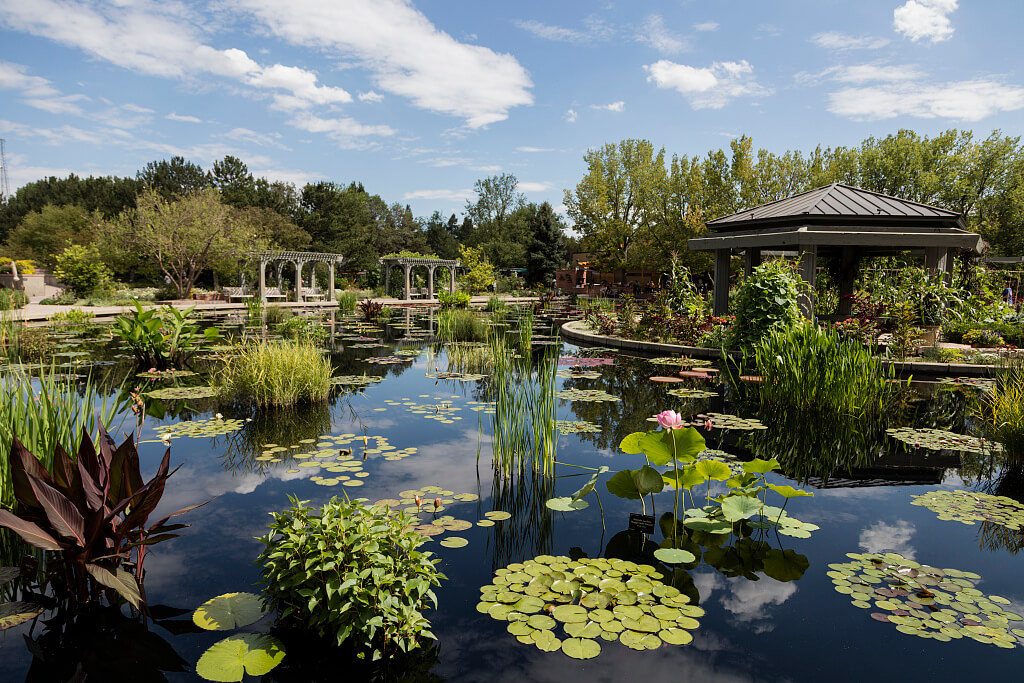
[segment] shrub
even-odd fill
[[[14,290],[3,288],[0,291],[0,310],[6,311],[23,308],[29,299],[22,290]]]
[[[763,379],[759,389],[761,404],[777,409],[792,408],[807,412],[858,415],[877,415],[889,408],[897,393],[894,366],[884,367],[881,360],[860,344],[844,339],[833,329],[824,330],[809,322],[791,328],[771,330],[766,337],[753,347],[758,373]]]
[[[744,279],[737,293],[735,303],[735,324],[733,328],[733,346],[750,347],[774,330],[787,330],[795,326],[801,318],[798,302],[800,280],[789,265],[782,261],[769,261],[758,266],[749,277]]]
[[[489,290],[493,285],[495,280],[495,272],[493,266],[486,262],[483,247],[476,247],[460,246],[460,262],[467,271],[462,281],[464,288],[471,293]]]
[[[275,326],[289,319],[294,315],[289,308],[279,305],[271,305],[266,307],[265,312],[265,321],[268,326]]]
[[[451,309],[438,312],[437,321],[438,337],[447,341],[484,341],[487,337],[487,326],[476,314],[468,310]]]
[[[430,603],[437,606],[433,589],[446,577],[438,572],[430,553],[416,550],[425,540],[411,529],[413,521],[403,513],[391,514],[385,506],[368,507],[356,501],[340,500],[334,497],[319,510],[291,497],[292,507],[274,514],[268,535],[260,539],[266,545],[259,557],[264,605],[277,611],[282,625],[292,625],[342,644],[348,642],[376,660],[418,648],[421,638],[435,639],[422,612]]]
[[[40,301],[40,304],[47,305],[75,305],[78,301],[78,296],[68,288],[55,297],[51,297],[45,298]]]
[[[437,297],[442,309],[451,308],[466,308],[469,304],[471,300],[470,295],[464,292],[458,292],[451,294],[444,292],[438,292]],[[496,297],[491,297],[495,299]]]
[[[330,360],[314,345],[307,343],[285,342],[266,342],[240,345],[239,352],[228,357],[218,375],[218,381],[224,388],[226,397],[237,402],[261,406],[281,406],[326,400],[330,392],[332,371]]]
[[[93,246],[70,245],[57,255],[54,273],[70,290],[80,297],[86,297],[92,294],[109,288],[112,282],[112,273],[102,262],[97,248]]]
[[[337,301],[339,309],[342,313],[349,314],[353,313],[355,309],[358,300],[358,296],[357,292],[351,290],[347,290],[341,292],[338,296]]]
[[[368,322],[373,322],[379,320],[384,309],[384,303],[370,299],[365,299],[359,303],[359,307],[365,321]]]
[[[219,338],[219,331],[213,326],[200,331],[198,325],[187,319],[195,307],[182,311],[166,305],[160,309],[145,309],[135,300],[135,310],[128,316],[118,316],[111,331],[128,345],[140,366],[162,370],[170,368],[181,368],[187,364],[202,342],[213,341]]]
[[[49,319],[49,323],[53,326],[59,326],[63,325],[70,326],[84,326],[90,324],[94,319],[94,315],[90,312],[80,309],[75,308],[65,311],[56,311]]]
[[[987,329],[972,329],[962,335],[963,343],[988,347],[1002,346],[1005,342],[999,333],[993,330]]]

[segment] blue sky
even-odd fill
[[[562,204],[562,192],[581,180],[585,150],[629,137],[647,138],[670,154],[703,154],[744,133],[772,151],[852,144],[906,127],[928,134],[955,127],[1020,135],[1024,118],[1024,53],[1019,42],[1024,6],[1019,0],[747,0],[635,2],[499,2],[456,0],[218,0],[207,2],[132,0],[0,0],[0,136],[6,139],[11,189],[49,174],[132,174],[149,161],[179,154],[207,167],[226,154],[238,155],[255,174],[293,182],[358,180],[388,201],[410,202],[416,215],[461,210],[476,179],[499,172],[514,172],[530,200]]]

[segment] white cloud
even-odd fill
[[[309,132],[326,134],[343,148],[356,148],[363,147],[367,144],[357,139],[370,136],[391,136],[396,131],[385,125],[365,125],[349,117],[323,118],[307,112],[301,112],[287,122],[300,130]]]
[[[876,120],[904,116],[913,116],[923,118],[944,118],[973,122],[1003,111],[1015,111],[1024,108],[1024,88],[987,79],[935,84],[892,83],[842,89],[829,95],[829,112],[857,120]]]
[[[525,21],[522,20],[514,22],[516,26],[533,34],[538,37],[549,40],[576,43],[580,43],[584,42],[588,39],[587,35],[577,30],[549,25],[533,20]]]
[[[894,10],[894,26],[897,31],[914,42],[925,38],[933,42],[938,42],[946,40],[952,37],[954,30],[948,15],[958,8],[958,0],[910,0]]]
[[[178,122],[197,123],[203,123],[203,120],[197,117],[189,115],[180,115],[174,112],[171,112],[164,117],[165,119]]]
[[[716,31],[720,26],[718,22],[710,21],[698,23],[693,25],[693,27],[696,31],[705,32],[709,32]]]
[[[149,0],[105,4],[73,4],[56,0],[35,0],[30,3],[2,0],[0,4],[0,16],[10,28],[41,36],[78,49],[123,68],[146,74],[185,80],[208,74],[234,79],[256,88],[287,91],[287,95],[279,95],[279,106],[290,108],[347,101],[352,99],[343,89],[318,85],[316,74],[299,68],[281,65],[261,66],[237,48],[217,49],[205,44],[199,38],[200,30],[176,3],[157,3]]]
[[[128,104],[121,105],[121,108],[135,113],[144,114],[154,114],[155,110],[130,103]]]
[[[879,49],[888,45],[890,41],[884,38],[871,36],[853,36],[835,31],[829,31],[816,34],[810,38],[810,42],[819,47],[836,50],[869,49]]]
[[[625,104],[623,100],[615,102],[603,105],[591,105],[591,109],[605,110],[613,112],[620,112],[624,111]]]
[[[572,108],[567,110],[564,116],[565,120],[569,123],[574,123],[578,118],[578,114],[576,110]]]
[[[50,85],[50,81],[44,78],[27,74],[28,66],[8,62],[0,61],[0,89],[20,90],[24,95],[37,98],[58,96],[60,92]]]
[[[651,15],[645,21],[636,37],[638,41],[646,44],[663,54],[676,54],[688,50],[689,46],[685,40],[667,29],[661,16],[657,15]]]
[[[252,174],[257,178],[262,177],[267,178],[270,182],[278,181],[290,183],[300,188],[308,183],[315,183],[326,177],[322,174],[297,170],[274,168],[262,168],[260,169],[251,169]]]
[[[437,190],[420,190],[404,193],[403,200],[424,199],[429,200],[464,201],[470,199],[474,194],[473,189],[453,190],[448,190],[441,189]]]
[[[35,108],[54,114],[65,114],[82,115],[83,111],[75,102],[90,100],[85,95],[77,94],[63,96],[43,98],[33,98],[25,99],[24,103]]]
[[[516,151],[526,153],[532,153],[553,152],[558,151],[554,148],[549,148],[529,146],[521,146],[516,148]]]
[[[470,170],[481,172],[492,173],[497,173],[502,171],[502,166],[498,165],[482,165],[480,166],[470,166]]]
[[[358,99],[363,102],[371,102],[375,103],[383,100],[383,95],[382,95],[371,90],[367,92],[358,94]]]
[[[814,83],[825,78],[841,82],[858,84],[872,82],[886,82],[891,83],[923,79],[928,75],[913,64],[898,65],[879,63],[869,63],[867,64],[830,67],[815,75],[804,72],[796,74],[796,81],[803,83]]]
[[[908,559],[914,559],[915,549],[910,544],[910,540],[915,530],[914,526],[903,520],[899,520],[894,526],[880,521],[862,530],[859,537],[859,546],[862,551],[871,553],[896,552]]]
[[[264,134],[242,127],[236,127],[227,133],[223,134],[223,137],[261,146],[267,145],[290,151],[290,148],[278,142],[281,136],[281,133]]]
[[[754,79],[752,65],[744,59],[738,62],[715,62],[709,67],[696,67],[675,63],[668,60],[661,60],[643,68],[648,72],[647,81],[655,83],[657,87],[674,89],[688,97],[694,109],[711,108],[721,108],[731,99],[742,96],[756,96],[770,94],[770,90],[759,85]]]
[[[341,54],[368,70],[377,89],[410,99],[416,107],[464,118],[470,127],[480,127],[506,119],[512,107],[532,104],[531,81],[527,72],[512,55],[498,53],[485,47],[461,43],[435,26],[407,0],[352,0],[342,3],[331,0],[293,0],[284,12],[278,0],[226,0],[234,8],[250,11],[273,34],[293,44]]]
[[[797,589],[795,582],[780,582],[762,575],[759,581],[751,581],[741,577],[729,580],[728,585],[731,591],[731,596],[721,598],[721,603],[726,610],[735,616],[737,622],[754,624],[753,630],[758,633],[770,631],[775,627],[769,620],[768,609],[773,606],[781,605],[796,593]]]
[[[549,190],[554,186],[551,182],[544,181],[540,182],[518,182],[518,189],[524,192],[541,192]]]

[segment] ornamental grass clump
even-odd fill
[[[218,381],[223,388],[226,397],[239,403],[261,406],[280,406],[325,401],[330,393],[332,369],[330,361],[316,345],[304,342],[277,341],[264,343],[255,342],[241,345],[237,353],[228,357],[218,376]]]
[[[984,394],[975,409],[975,416],[985,424],[987,433],[991,440],[1002,444],[1007,454],[1016,464],[1024,460],[1024,359],[1014,357],[1004,361],[998,371],[995,384],[991,392]]]
[[[470,310],[454,309],[447,309],[439,312],[437,316],[437,323],[438,337],[446,341],[485,341],[487,337],[487,326],[482,318]]]
[[[416,550],[426,539],[411,530],[415,520],[402,513],[391,513],[386,506],[368,507],[359,502],[334,498],[319,509],[291,497],[291,508],[274,513],[269,533],[260,539],[266,546],[260,555],[262,595],[265,608],[275,610],[282,626],[299,628],[340,645],[347,643],[355,647],[361,656],[369,654],[374,661],[418,648],[422,639],[436,639],[422,610],[437,603],[433,590],[445,576],[437,571],[432,553]]]
[[[899,398],[901,387],[895,379],[895,370],[892,365],[886,366],[866,348],[856,342],[843,338],[834,330],[820,328],[812,323],[806,323],[787,329],[774,329],[753,348],[758,374],[764,379],[758,388],[762,406],[822,413],[877,416],[892,408]]]

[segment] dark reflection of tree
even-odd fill
[[[494,545],[492,559],[492,570],[542,554],[550,554],[552,550],[552,512],[546,505],[546,501],[555,495],[554,478],[529,470],[514,476],[507,476],[495,469],[492,484],[492,509],[511,513],[511,518],[496,522],[493,528]]]
[[[370,683],[443,683],[444,679],[431,671],[437,666],[441,645],[426,640],[421,646],[407,653],[397,652],[376,662],[367,656],[361,657],[352,647],[338,647],[334,642],[310,636],[310,632],[280,629],[273,629],[272,634],[281,640],[287,653],[281,664],[262,678],[265,683],[323,683],[348,680]]]
[[[251,420],[238,430],[213,439],[214,449],[222,439],[226,446],[218,456],[225,470],[237,473],[263,472],[279,464],[255,460],[263,451],[265,444],[276,444],[286,447],[297,445],[304,439],[314,439],[331,432],[332,421],[330,404],[323,402],[288,408],[265,408],[254,413]],[[286,459],[291,455],[288,451],[282,451],[277,454]],[[238,415],[244,418],[248,413]]]

